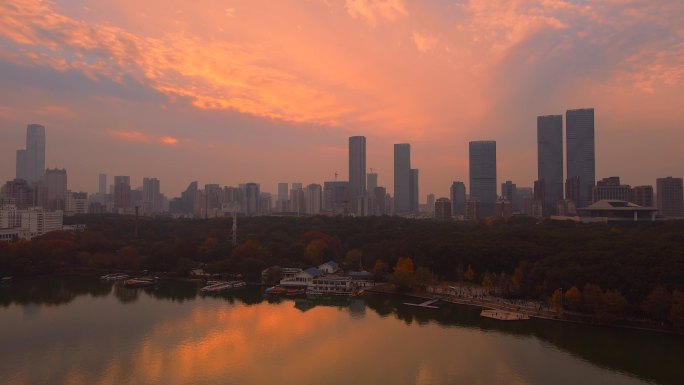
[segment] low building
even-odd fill
[[[280,286],[287,287],[296,287],[305,288],[312,282],[314,278],[321,276],[325,273],[320,270],[314,267],[301,271],[293,276],[286,278],[281,279]]]
[[[602,218],[608,221],[654,221],[657,209],[648,207],[644,207],[622,200],[600,200],[585,208],[581,208],[577,210],[582,218]]]
[[[307,294],[318,295],[348,295],[352,294],[354,288],[351,276],[331,275],[326,275],[314,278],[313,278],[307,286]]]
[[[325,274],[332,274],[336,273],[340,270],[339,266],[336,262],[332,261],[328,261],[320,265],[318,268],[321,271]]]

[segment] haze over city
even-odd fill
[[[143,177],[158,177],[167,196],[176,196],[192,181],[233,185],[250,181],[260,182],[263,191],[275,192],[277,181],[316,183],[347,178],[347,137],[361,134],[367,138],[367,167],[379,173],[379,184],[392,189],[393,143],[411,143],[411,164],[420,169],[421,202],[428,193],[447,197],[452,180],[468,181],[468,141],[497,140],[498,181],[512,180],[520,186],[531,186],[536,177],[536,116],[563,113],[569,109],[591,107],[596,111],[596,178],[619,175],[626,184],[653,184],[656,177],[681,174],[684,111],[680,108],[684,95],[684,3],[677,1],[547,1],[471,2],[351,1],[206,2],[200,6],[181,1],[111,2],[86,1],[52,2],[23,0],[0,3],[0,128],[0,178],[10,180],[15,175],[15,151],[24,145],[26,124],[35,123],[47,127],[46,166],[68,169],[70,190],[97,191],[97,174],[130,175],[132,186],[141,185]]]

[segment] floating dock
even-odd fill
[[[419,307],[426,308],[435,309],[439,308],[438,306],[434,306],[432,305],[440,300],[440,298],[434,298],[424,302],[416,304],[417,303],[409,303],[405,302],[404,305]]]
[[[507,321],[528,320],[530,319],[528,315],[519,313],[511,312],[503,310],[494,310],[488,309],[482,311],[480,315],[483,317],[500,320]]]

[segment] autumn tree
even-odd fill
[[[550,303],[553,308],[557,311],[559,311],[563,308],[562,299],[563,295],[561,293],[561,289],[555,289],[550,298]]]
[[[493,289],[493,285],[492,274],[488,271],[486,271],[483,275],[482,281],[482,285],[483,289],[487,294],[491,293]]]
[[[476,274],[474,270],[471,265],[468,265],[468,267],[466,271],[464,273],[464,279],[469,282],[474,282],[476,278]]]
[[[356,249],[351,249],[346,253],[345,258],[344,260],[347,267],[351,268],[355,268],[360,265],[362,255],[360,250]]]
[[[423,289],[424,289],[429,285],[435,283],[436,279],[434,275],[428,268],[424,267],[418,267],[415,271],[414,275],[415,283]]]
[[[679,331],[684,331],[684,292],[679,290],[675,290],[672,295],[672,303],[669,316],[669,319],[672,323],[675,329]]]
[[[585,284],[582,293],[582,297],[584,306],[587,312],[595,314],[602,305],[602,301],[603,291],[601,287],[595,284]]]
[[[396,285],[399,290],[406,290],[412,288],[414,284],[414,268],[412,259],[409,257],[405,257],[403,258],[399,258],[390,277],[389,281],[395,285]]]
[[[601,305],[596,313],[598,321],[602,323],[613,323],[624,318],[625,311],[628,303],[624,296],[618,290],[607,290],[601,297]]]
[[[564,303],[567,308],[573,311],[578,311],[582,302],[582,295],[580,291],[577,287],[573,286],[564,293]]]
[[[667,320],[672,302],[672,296],[668,290],[663,286],[658,284],[651,292],[645,300],[641,303],[641,308],[647,316],[656,321],[662,322]]]
[[[376,280],[380,280],[384,279],[388,272],[388,266],[386,262],[380,259],[377,259],[372,270]]]

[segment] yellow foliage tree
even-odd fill
[[[565,292],[564,297],[564,303],[567,308],[573,311],[578,311],[582,301],[582,295],[580,291],[577,287],[573,286]]]

